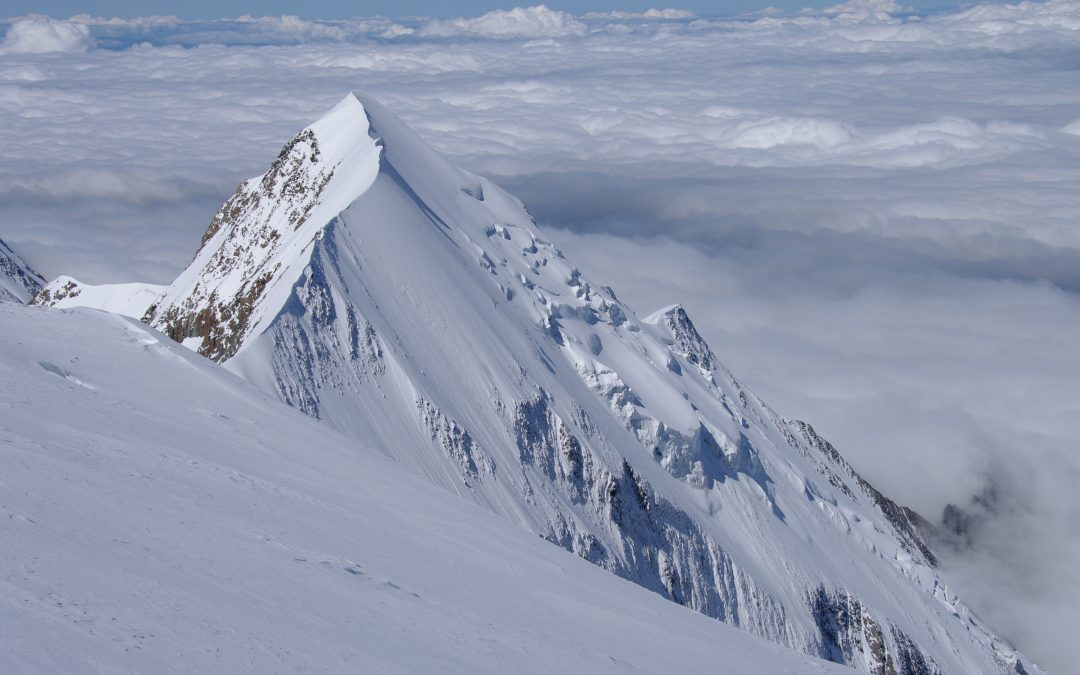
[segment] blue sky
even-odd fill
[[[290,0],[190,0],[186,2],[150,2],[135,0],[5,0],[0,16],[16,16],[40,12],[60,19],[84,12],[92,15],[126,17],[155,15],[175,15],[186,19],[235,17],[246,14],[256,16],[290,14],[308,18],[322,18],[326,19],[378,15],[397,17],[412,15],[433,16],[473,16],[492,10],[539,4],[539,1],[459,0],[455,3],[436,0],[363,0],[359,2],[348,2],[344,0],[313,0],[300,4]],[[584,0],[574,1],[548,0],[544,3],[551,8],[579,14],[594,11],[641,11],[654,7],[673,7],[691,10],[700,14],[731,14],[760,9],[770,6],[788,9],[836,4],[833,0],[725,0],[721,2],[706,0]],[[938,0],[909,0],[900,4],[922,7],[942,7],[961,3]]]

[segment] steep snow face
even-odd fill
[[[21,259],[7,244],[0,240],[0,302],[17,302],[24,303],[29,301],[45,282],[43,278]]]
[[[410,476],[382,456],[322,426],[133,320],[85,310],[50,310],[9,304],[0,307],[0,482],[4,494],[0,508],[0,626],[0,672],[98,672],[549,673],[554,672],[841,673],[841,667],[748,636],[618,579],[499,518]]]
[[[949,590],[906,512],[865,482],[810,426],[778,416],[725,370],[681,307],[673,306],[641,320],[608,289],[591,284],[541,233],[521,204],[489,181],[453,167],[376,102],[349,96],[331,114],[296,136],[265,176],[246,182],[212,222],[203,247],[191,266],[147,313],[147,321],[315,418],[392,456],[408,469],[647,589],[772,641],[873,673],[1024,672],[1019,656],[978,621]]]
[[[61,276],[42,287],[31,300],[31,304],[60,308],[88,307],[106,311],[137,319],[142,318],[151,304],[163,293],[166,287],[142,283],[92,285],[83,283],[69,276]]]

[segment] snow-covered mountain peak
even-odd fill
[[[908,513],[872,488],[810,426],[784,419],[747,390],[725,369],[681,306],[670,306],[641,321],[611,290],[591,283],[543,234],[518,200],[489,181],[453,166],[375,100],[352,95],[288,143],[266,173],[243,183],[213,219],[195,260],[145,313],[147,322],[309,415],[389,455],[408,470],[650,590],[773,641],[874,673],[995,672],[1016,667],[1019,659],[949,594]]]
[[[148,307],[166,290],[164,286],[140,283],[94,285],[86,284],[66,275],[62,275],[41,287],[31,300],[30,304],[59,308],[90,307],[137,319],[143,317]]]
[[[365,108],[351,93],[327,114],[288,141],[265,175],[245,181],[212,219],[193,263],[146,312],[146,320],[162,328],[172,338],[196,345],[200,353],[220,361],[236,353],[243,337],[253,329],[252,314],[269,290],[292,269],[305,265],[304,255],[329,221],[371,186],[380,169],[381,147],[373,136]]]
[[[397,117],[374,98],[363,94],[351,93],[335,109],[347,108],[351,111],[361,110],[368,122],[370,135],[384,148],[383,169],[395,173],[426,201],[454,198],[459,190],[477,199],[483,200],[482,188],[477,178],[450,163]]]
[[[278,306],[288,296],[289,286],[277,283],[284,279],[294,281],[305,267],[313,246],[337,215],[371,189],[379,176],[410,196],[420,210],[427,215],[458,210],[457,200],[483,201],[482,181],[448,163],[375,99],[350,93],[335,108],[287,142],[265,175],[245,181],[212,219],[195,260],[146,313],[146,320],[214,360],[226,360],[242,348],[244,336],[260,331],[261,307]],[[380,226],[394,227],[392,217]]]

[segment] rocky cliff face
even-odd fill
[[[7,244],[0,240],[0,302],[28,302],[41,288],[46,281],[19,257]]]
[[[613,572],[676,602],[779,643],[872,673],[1022,672],[1019,656],[985,627],[948,590],[909,513],[865,482],[808,424],[784,419],[742,386],[723,366],[678,305],[641,320],[607,288],[593,286],[540,231],[519,202],[490,182],[449,165],[377,102],[351,97],[288,143],[267,174],[244,183],[213,220],[193,263],[147,311],[144,320],[341,432],[381,449],[410,470]]]

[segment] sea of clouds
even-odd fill
[[[453,19],[310,21],[288,16],[185,21],[174,18],[24,17],[0,22],[0,235],[48,277],[66,272],[86,281],[170,281],[189,261],[209,218],[241,179],[263,172],[285,141],[354,88],[374,94],[445,154],[518,194],[576,263],[642,312],[681,301],[726,364],[784,415],[809,420],[885,492],[937,521],[948,502],[974,513],[970,547],[946,554],[944,563],[961,594],[1001,632],[1050,669],[1067,673],[1080,658],[1080,645],[1069,639],[1080,615],[1080,356],[1080,1],[979,5],[939,14],[916,14],[888,0],[858,0],[824,10],[711,18],[671,9],[574,16],[539,6]],[[997,496],[988,509],[972,501],[989,490]]]

